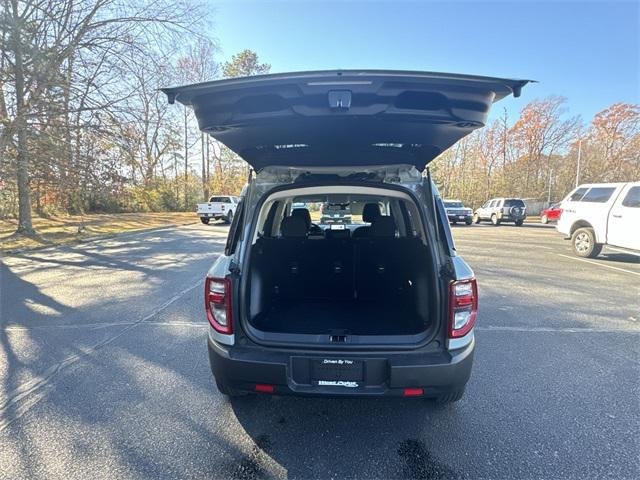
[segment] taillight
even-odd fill
[[[478,300],[476,279],[467,280],[452,282],[449,288],[449,337],[454,338],[461,337],[467,334],[473,328],[477,314]]]
[[[231,290],[231,283],[229,279],[225,278],[213,278],[207,277],[205,281],[205,308],[208,320],[212,327],[220,333],[227,334],[231,334],[233,330],[232,323]]]

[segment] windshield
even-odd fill
[[[464,208],[464,206],[462,202],[456,201],[446,201],[444,202],[445,208]]]

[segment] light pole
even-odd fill
[[[552,178],[553,170],[551,167],[549,170],[548,193],[547,206],[547,208],[550,204],[551,195],[552,185]]]
[[[578,144],[577,164],[576,173],[576,177],[575,186],[576,188],[579,184],[580,169],[581,157],[581,139],[579,139]]]

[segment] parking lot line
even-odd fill
[[[581,258],[574,257],[562,254],[556,254],[562,257],[570,259],[584,262],[603,267],[632,274],[640,277],[640,273],[616,267],[585,259]]]
[[[631,251],[618,248],[609,246],[606,246],[606,249],[614,251],[631,255],[638,256],[640,257],[640,253],[638,253]]]

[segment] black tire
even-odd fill
[[[248,392],[242,391],[228,386],[220,383],[216,381],[216,385],[220,393],[228,397],[239,397],[248,395]]]
[[[455,390],[441,395],[433,399],[434,402],[439,405],[443,405],[453,403],[459,401],[463,397],[465,392],[464,388],[459,390]]]
[[[499,226],[501,222],[500,221],[497,217],[497,214],[493,213],[491,217],[491,223],[495,226]]]
[[[226,223],[231,224],[233,219],[233,211],[229,211],[226,217],[225,218]]]
[[[548,217],[547,215],[542,215],[540,219],[541,223],[543,224],[547,224],[549,222]]]
[[[472,224],[472,223],[471,219],[467,219],[466,221],[465,219],[465,224],[468,226]]]
[[[209,224],[210,220],[209,218],[205,218],[201,217],[200,219],[202,223],[206,225],[207,224]]]
[[[472,219],[473,223],[478,224],[479,224],[481,220],[478,214],[476,213],[475,212]]]
[[[524,220],[520,219],[515,221],[515,225],[519,227],[523,225]]]
[[[571,239],[572,245],[572,249],[577,256],[585,258],[594,258],[602,251],[602,244],[596,243],[595,234],[592,228],[586,227],[577,229],[573,234]]]

